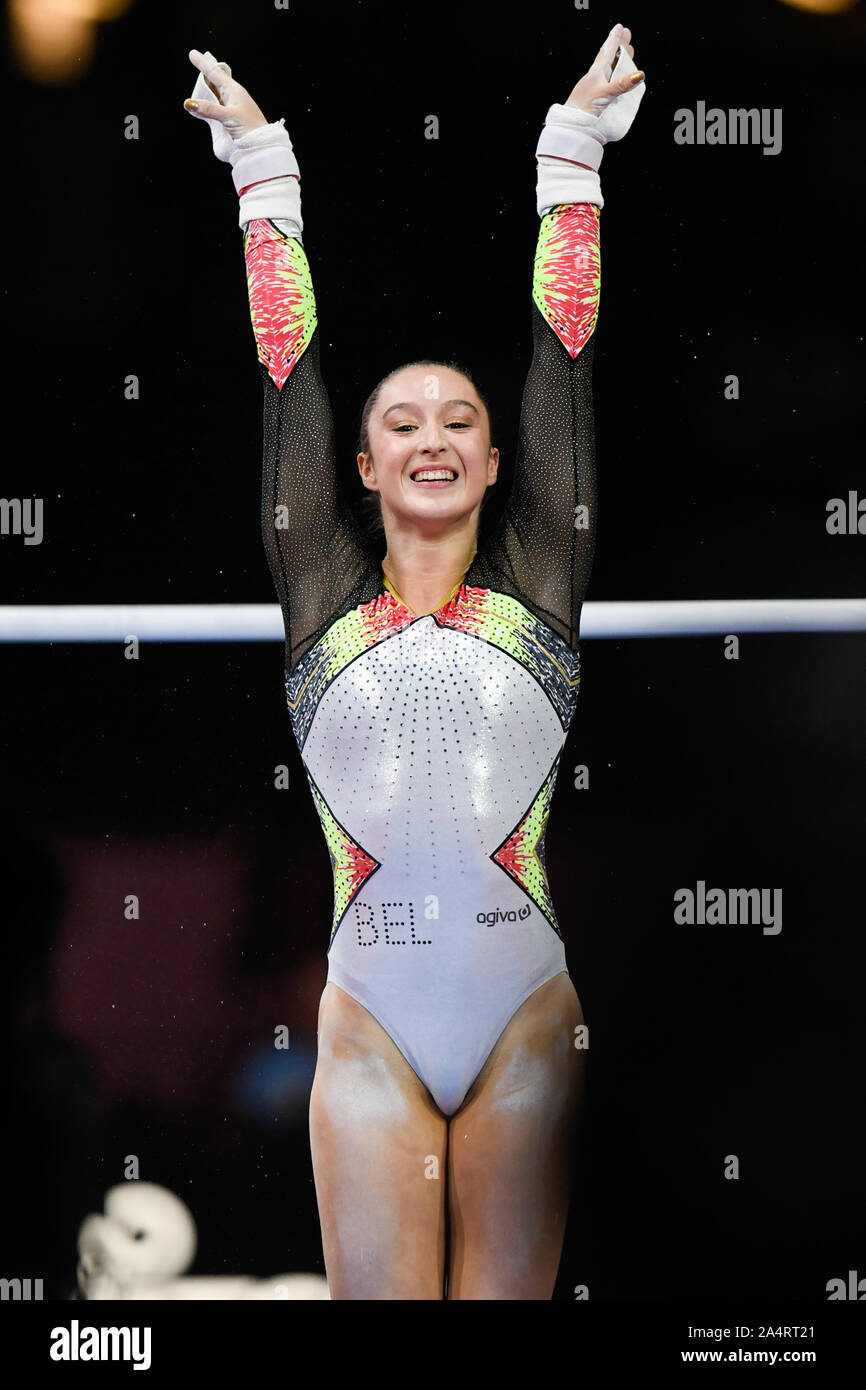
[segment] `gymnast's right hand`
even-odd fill
[[[200,71],[192,96],[184,101],[184,109],[210,124],[215,154],[227,163],[230,159],[233,144],[258,127],[268,124],[266,117],[245,88],[233,78],[228,64],[217,61],[211,53],[193,49],[189,51],[189,60]],[[216,97],[217,101],[207,99],[206,92]]]

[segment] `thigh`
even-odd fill
[[[311,1149],[327,1276],[332,1299],[442,1299],[445,1263],[445,1174],[447,1122],[398,1048],[371,1014],[336,985],[327,984],[319,1010],[318,1058],[310,1105]]]
[[[534,992],[521,1006],[502,1033],[461,1108],[449,1121],[448,1159],[450,1238],[448,1299],[550,1299],[559,1265],[571,1191],[586,1053],[575,1048],[575,1028],[584,1022],[580,1002],[568,974],[561,973]]]

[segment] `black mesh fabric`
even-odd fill
[[[574,647],[578,647],[580,614],[591,571],[596,535],[596,483],[593,404],[591,390],[594,332],[574,360],[533,303],[532,318],[534,350],[523,393],[513,485],[501,522],[467,571],[466,582],[514,596]],[[586,527],[575,527],[575,508],[586,508]]]
[[[511,493],[500,522],[476,554],[466,574],[464,583],[503,592],[517,599],[575,648],[578,644],[581,607],[589,580],[595,543],[596,484],[591,376],[595,336],[593,332],[574,359],[533,301],[531,308],[534,350],[524,389]],[[264,395],[264,449],[262,491],[262,535],[286,627],[286,670],[290,672],[335,620],[384,590],[378,553],[345,498],[339,495],[332,410],[320,370],[318,326],[280,389],[261,362]],[[587,508],[588,526],[575,527],[575,508]],[[287,526],[274,526],[278,507]]]
[[[286,668],[289,672],[336,618],[375,596],[380,587],[378,561],[371,544],[345,499],[338,494],[332,411],[319,364],[319,331],[316,327],[308,347],[279,390],[264,365],[260,366],[264,388],[264,454],[262,480],[262,535],[283,616],[286,638]],[[281,507],[289,525],[278,528],[274,523]]]

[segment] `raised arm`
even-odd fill
[[[566,104],[551,106],[536,152],[538,159],[537,209],[541,218],[534,268],[532,296],[533,355],[523,394],[513,486],[503,518],[488,546],[489,559],[510,586],[572,646],[578,644],[581,607],[589,580],[595,545],[597,501],[592,390],[592,367],[600,287],[599,221],[603,204],[598,173],[605,142],[621,138],[630,125],[643,90],[643,76],[633,65],[629,31],[618,25],[612,30],[589,71],[576,86]]]
[[[193,94],[194,112],[211,124],[215,153],[232,165],[234,184],[240,198],[237,221],[242,230],[251,318],[264,390],[264,452],[262,474],[262,537],[285,623],[287,668],[293,668],[369,570],[370,547],[338,489],[333,417],[319,365],[319,335],[311,272],[302,242],[299,168],[283,122],[269,124],[244,88],[211,55],[192,50],[189,57],[202,73]],[[215,92],[220,102],[208,99]]]
[[[320,370],[316,306],[309,266],[299,234],[292,234],[291,219],[257,218],[245,224],[244,244],[251,315],[264,391],[262,493],[262,537],[283,614],[287,646],[287,667],[292,669],[367,575],[371,564],[370,547],[339,491],[332,410]]]

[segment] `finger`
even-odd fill
[[[223,122],[228,115],[227,109],[220,104],[201,99],[187,98],[183,104],[185,109],[191,114],[202,119],[215,119]]]
[[[645,73],[640,70],[634,73],[627,74],[608,83],[596,95],[596,99],[612,99],[640,85],[645,79]]]
[[[189,51],[189,59],[200,71],[209,88],[222,103],[227,102],[231,80],[230,71],[227,64],[219,63],[209,51],[203,52],[193,49]]]
[[[623,30],[621,45],[630,58],[634,59],[634,47],[632,41],[632,31],[626,27]]]
[[[620,44],[623,26],[617,24],[613,28],[599,51],[592,68],[597,70],[609,67],[613,62]]]

